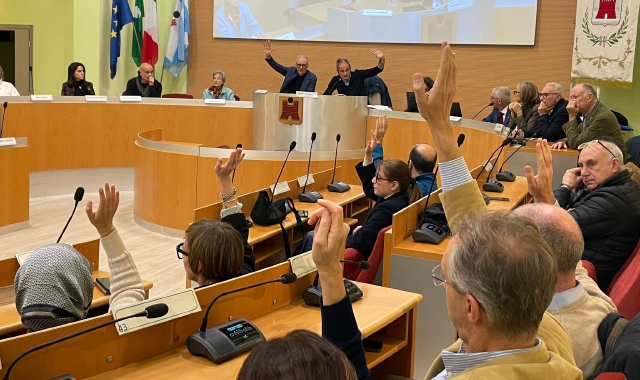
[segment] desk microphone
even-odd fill
[[[236,170],[235,166],[232,174],[232,183],[233,183],[235,176]],[[236,146],[236,149],[242,148],[242,144],[240,143],[239,142]]]
[[[214,303],[223,296],[231,294],[272,283],[279,282],[285,284],[290,284],[296,281],[297,277],[295,273],[284,273],[280,278],[263,282],[220,293],[210,303],[204,315],[202,323],[198,332],[188,337],[186,343],[189,353],[195,356],[204,356],[216,364],[249,350],[254,346],[259,343],[266,340],[264,336],[256,326],[245,320],[241,319],[236,319],[225,324],[207,329],[208,315]]]
[[[502,170],[507,161],[516,153],[523,147],[527,144],[528,141],[536,137],[538,130],[532,136],[524,140],[522,144],[513,152],[512,152],[502,164],[499,169],[499,171],[496,175],[496,180],[500,181],[513,182],[515,181],[516,177],[512,172],[508,171],[504,171]]]
[[[334,163],[333,174],[331,182],[327,187],[328,192],[335,192],[342,193],[350,190],[350,186],[343,182],[334,183],[335,176],[337,164],[338,148],[339,143],[341,139],[341,135],[337,133],[336,140],[336,149],[334,159]]]
[[[303,299],[306,304],[310,306],[320,306],[322,303],[322,290],[321,285],[318,284],[319,280],[319,275],[317,272],[313,284],[303,292]],[[355,283],[343,277],[344,286],[351,303],[363,297],[363,292],[359,289]],[[370,268],[370,264],[365,260],[360,261],[340,260],[341,263],[356,265],[363,270],[367,270]]]
[[[510,144],[512,140],[513,139],[508,137],[503,140],[503,141],[493,152],[489,158],[484,164],[482,168],[478,174],[475,178],[476,182],[482,173],[486,168],[486,167],[491,161],[497,151],[505,146]]]
[[[311,145],[309,155],[307,173],[304,186],[303,187],[302,193],[298,195],[298,199],[300,202],[311,203],[317,203],[318,199],[323,199],[323,196],[318,192],[314,190],[310,190],[309,192],[306,192],[306,186],[308,182],[310,171],[310,165],[311,161],[312,151],[313,144],[316,138],[316,132],[313,132],[311,136]]]
[[[338,79],[330,89],[329,91],[325,92],[325,95],[331,95],[333,91],[334,91],[336,87],[339,82],[342,82],[342,78],[340,76]]]
[[[492,172],[496,165],[492,165],[488,173],[487,178],[483,186],[484,191],[496,192],[500,193],[504,191],[504,187],[501,183],[496,180],[491,179]],[[513,138],[506,138],[502,143],[500,147],[494,151],[494,155],[499,148],[499,151],[497,157],[499,157],[503,150],[505,146],[510,144]],[[477,179],[482,172],[493,157],[493,153],[491,157],[484,165],[482,171],[478,175]]]
[[[4,124],[6,112],[6,110],[8,106],[8,102],[5,101],[2,105],[3,109],[2,118],[0,122],[0,138],[2,138],[2,136]]]
[[[473,116],[471,120],[473,120],[483,111],[488,107],[491,106],[495,105],[493,104],[495,103],[491,102],[489,104],[485,106],[474,116]]]
[[[75,204],[72,213],[62,231],[56,243],[59,243],[70,222],[72,219],[76,210],[77,206],[80,201],[82,201],[84,193],[84,188],[82,187],[78,187],[75,192],[74,196]]]
[[[149,319],[162,317],[167,314],[169,309],[167,305],[163,303],[148,306],[145,310],[135,314],[121,318],[109,321],[82,331],[36,346],[20,354],[9,366],[2,380],[8,380],[11,371],[18,361],[29,354],[53,345],[81,335],[88,333],[106,326],[114,324],[131,318],[140,317],[145,317]],[[76,380],[67,374],[64,378]]]
[[[290,154],[295,147],[296,145],[296,141],[292,141],[290,145],[289,150],[287,154],[280,172],[278,176],[273,189],[271,198],[271,202],[273,202],[273,200],[277,186],[279,180],[282,174]]]

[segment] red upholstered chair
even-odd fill
[[[640,241],[631,255],[623,266],[618,272],[612,281],[608,291],[609,296],[617,307],[619,313],[629,320],[633,319],[640,310]]]
[[[384,248],[384,235],[392,227],[390,226],[381,230],[378,235],[372,252],[368,260],[367,260],[371,267],[367,270],[363,270],[356,265],[350,264],[344,264],[344,269],[343,273],[344,277],[350,280],[372,284],[379,269],[382,260]],[[360,261],[364,260],[364,255],[358,251],[352,248],[345,249],[345,260]]]
[[[588,274],[591,279],[597,283],[597,276],[596,271],[594,266],[590,261],[586,260],[581,260],[582,264],[582,266],[586,269]]]
[[[609,372],[605,372],[600,374],[593,380],[626,380],[627,378],[625,374],[623,373]]]
[[[193,96],[189,94],[169,93],[171,94],[166,94],[162,95],[162,98],[172,98],[189,99],[193,99]]]
[[[239,96],[234,94],[234,97],[235,101],[240,101],[240,97]]]

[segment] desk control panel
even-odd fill
[[[215,363],[219,364],[251,349],[257,344],[266,340],[261,331],[249,321],[242,319],[236,319],[229,322],[209,329],[203,333],[199,332],[190,336],[187,340],[187,348],[192,355],[203,356]]]

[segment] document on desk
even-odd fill
[[[133,318],[120,322],[115,325],[119,335],[125,334],[181,317],[201,311],[200,305],[196,296],[194,289],[191,288],[169,295],[146,300],[113,311],[114,319],[118,319],[132,315],[142,311],[147,307],[155,304],[164,303],[169,307],[168,313],[162,317],[152,319],[148,319],[143,317]]]

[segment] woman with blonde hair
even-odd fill
[[[526,131],[537,128],[539,115],[538,110],[540,100],[537,86],[530,82],[519,82],[517,88],[513,92],[515,99],[508,106],[511,113],[511,119],[509,123],[509,127],[512,131],[517,127],[519,130]]]

